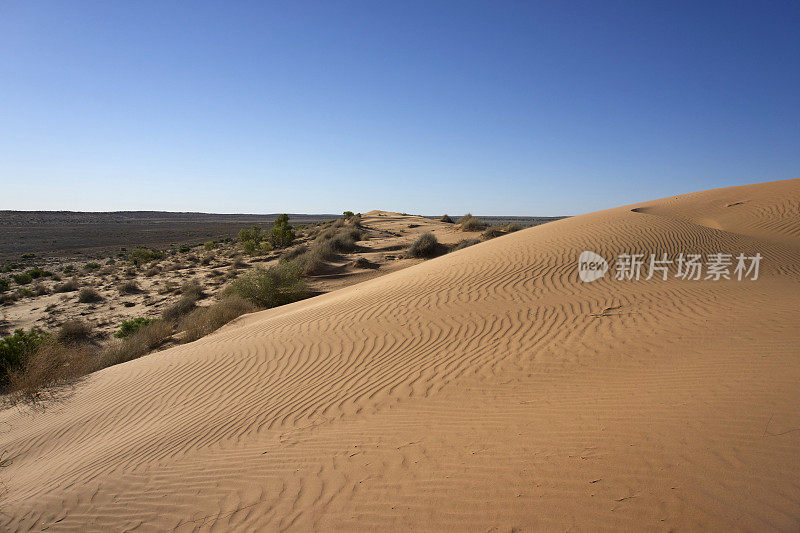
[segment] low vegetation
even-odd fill
[[[425,232],[413,242],[408,251],[409,257],[420,258],[431,258],[444,252],[444,246],[440,244],[434,235],[429,232]]]
[[[458,223],[461,231],[470,232],[480,231],[486,228],[487,224],[481,220],[475,217],[472,214],[468,213],[458,220]]]
[[[141,328],[154,322],[158,319],[143,317],[137,317],[129,320],[123,320],[120,329],[113,336],[117,338],[124,338],[130,336]]]
[[[235,295],[231,295],[209,306],[197,308],[185,317],[181,324],[181,329],[184,333],[183,342],[191,342],[212,333],[227,323],[244,314],[256,311],[258,308],[250,301]]]
[[[283,262],[269,268],[257,267],[247,272],[233,281],[226,290],[226,295],[233,295],[244,299],[261,308],[271,308],[303,299],[308,296],[308,290],[301,277],[301,271],[298,265],[292,262]]]
[[[82,303],[94,303],[102,301],[103,297],[94,289],[86,287],[79,290],[78,301]]]

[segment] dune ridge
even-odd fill
[[[15,409],[0,411],[0,451],[4,452],[0,525],[9,530],[73,530],[432,529],[668,529],[796,530],[800,525],[800,367],[797,360],[800,332],[796,325],[800,286],[800,179],[701,192],[597,212],[524,230],[312,299],[242,317],[211,336],[93,374],[64,399],[39,413]],[[621,253],[760,253],[763,257],[758,281],[615,280],[611,274],[591,284],[578,281],[576,260],[583,249],[611,258]]]

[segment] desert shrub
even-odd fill
[[[439,254],[443,251],[443,247],[432,233],[426,232],[419,236],[410,247],[408,251],[408,256],[418,258],[428,258],[433,257]]]
[[[469,213],[468,213],[458,220],[461,231],[471,232],[483,230],[487,225],[486,223],[475,217]]]
[[[500,226],[491,226],[484,231],[481,235],[482,240],[489,240],[506,234],[504,227]]]
[[[67,320],[62,324],[57,334],[56,338],[61,344],[71,345],[83,343],[90,341],[92,334],[92,327],[87,323],[79,319]]]
[[[162,316],[164,319],[173,321],[188,314],[196,308],[196,299],[190,296],[184,295],[168,307],[162,311]]]
[[[372,262],[367,259],[363,257],[359,257],[353,263],[354,267],[364,269],[376,269],[380,266],[376,263]]]
[[[240,256],[239,257],[238,255],[233,257],[233,261],[232,266],[234,268],[245,268],[249,266],[247,262]]]
[[[197,308],[184,318],[180,329],[186,332],[182,342],[191,342],[209,334],[236,318],[240,316],[258,310],[253,303],[238,296],[229,296],[209,306]]]
[[[446,214],[444,214],[440,219],[441,222],[448,223],[454,223],[453,219],[448,215]]]
[[[30,297],[34,296],[34,292],[29,288],[25,287],[22,287],[16,291],[18,298],[26,297]]]
[[[28,357],[35,351],[38,346],[48,338],[47,334],[36,329],[31,328],[28,332],[22,329],[15,330],[12,335],[0,339],[0,385],[5,386],[8,381],[8,372],[23,366],[26,362]]]
[[[206,251],[210,251],[211,250],[215,247],[215,243],[212,241],[208,241],[204,243],[203,246]]]
[[[269,268],[256,267],[234,280],[226,290],[226,295],[235,295],[245,299],[260,307],[269,308],[289,303],[306,298],[308,294],[305,284],[301,278],[301,271],[298,265],[293,262],[283,262]]]
[[[195,279],[191,279],[186,281],[181,285],[180,292],[183,296],[189,297],[195,300],[199,300],[205,296],[204,289],[201,283]]]
[[[65,345],[53,340],[46,340],[28,356],[24,365],[9,371],[8,376],[9,387],[12,392],[7,400],[11,405],[23,402],[35,404],[43,400],[56,395],[56,387],[66,384],[95,369],[94,360],[95,349],[88,345],[75,346]]]
[[[274,220],[272,228],[269,235],[269,243],[275,248],[284,248],[290,246],[296,237],[294,229],[289,223],[289,218],[287,214],[281,214]]]
[[[71,273],[75,271],[75,267],[72,265],[66,265],[62,268],[62,272],[66,274]]]
[[[141,292],[140,288],[136,282],[131,280],[120,283],[117,288],[120,294],[125,295],[136,294]]]
[[[163,345],[172,335],[172,325],[164,320],[156,320],[138,328],[135,332],[115,343],[108,346],[101,352],[99,366],[106,367],[121,363],[144,356]]]
[[[209,253],[203,256],[200,261],[201,265],[207,266],[211,263],[214,257],[214,255]]]
[[[523,228],[520,224],[513,222],[512,222],[507,225],[504,228],[507,233],[510,233],[518,231],[523,229]]]
[[[351,211],[345,211],[344,210],[343,215],[345,219],[349,219],[356,215]]]
[[[84,265],[84,270],[89,271],[93,271],[97,270],[101,268],[100,264],[96,262],[89,262],[85,264]]]
[[[156,265],[152,265],[154,266],[150,266],[146,271],[145,269],[144,275],[147,277],[153,277],[157,275],[162,272],[161,271],[162,269],[158,266]]]
[[[73,278],[63,283],[54,286],[54,292],[59,293],[72,292],[78,290],[79,286],[79,282],[74,278]]]
[[[27,273],[21,273],[12,275],[12,279],[19,285],[24,285],[30,283],[33,279],[31,275]]]
[[[253,241],[257,243],[262,240],[262,230],[261,226],[257,225],[253,225],[250,229],[241,229],[238,235],[239,241],[243,243],[249,241]]]
[[[179,253],[188,253],[191,249],[192,248],[188,245],[180,245],[178,249]]]
[[[51,291],[43,284],[42,283],[38,283],[33,287],[33,291],[36,296],[41,296],[50,294]]]
[[[9,289],[10,285],[9,281],[5,278],[0,277],[0,293],[5,292]]]
[[[123,320],[120,329],[113,336],[117,338],[124,338],[130,336],[141,328],[154,322],[158,319],[143,317],[137,317],[129,320]]]
[[[34,253],[24,253],[21,255],[22,259],[32,259],[36,257],[36,254]]]
[[[311,275],[323,272],[327,265],[327,261],[334,259],[338,255],[332,240],[317,240],[314,244],[303,253],[290,260],[284,261],[287,263],[293,263],[297,265],[302,273],[306,275]]]
[[[304,245],[300,245],[292,248],[286,251],[281,258],[282,260],[289,261],[295,259],[308,251],[308,246]]]
[[[482,242],[478,239],[466,239],[457,243],[451,247],[450,251],[456,251]]]
[[[103,300],[102,296],[95,290],[92,288],[86,287],[79,290],[78,296],[78,301],[82,303],[92,303],[99,302]]]
[[[32,279],[38,279],[42,277],[49,277],[53,275],[53,273],[49,271],[44,270],[38,267],[31,268],[26,273],[31,276]]]
[[[17,301],[19,298],[15,292],[13,293],[4,293],[0,294],[0,305],[9,305]]]
[[[164,252],[150,249],[145,247],[137,247],[129,252],[127,257],[130,262],[137,266],[146,264],[156,260],[162,260],[165,256]]]

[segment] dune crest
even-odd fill
[[[0,412],[0,448],[7,462],[0,478],[5,485],[0,522],[5,529],[22,530],[366,529],[705,529],[796,530],[800,525],[800,365],[797,361],[800,331],[796,324],[800,284],[800,179],[696,193],[607,210],[530,228],[319,297],[243,317],[209,337],[95,373],[78,386],[70,396],[40,413],[11,409]],[[740,253],[763,256],[758,280],[615,280],[612,272],[589,284],[578,280],[577,257],[586,249],[610,259],[624,253]]]

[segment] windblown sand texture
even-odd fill
[[[203,339],[97,372],[44,411],[9,409],[0,414],[1,482],[0,527],[11,530],[183,531],[204,530],[594,530],[799,530],[800,520],[800,179],[695,193],[598,212],[527,229],[302,302],[249,315]],[[758,281],[616,281],[611,274],[589,285],[578,280],[576,260],[584,249],[612,258],[621,253],[760,253],[763,257]]]

